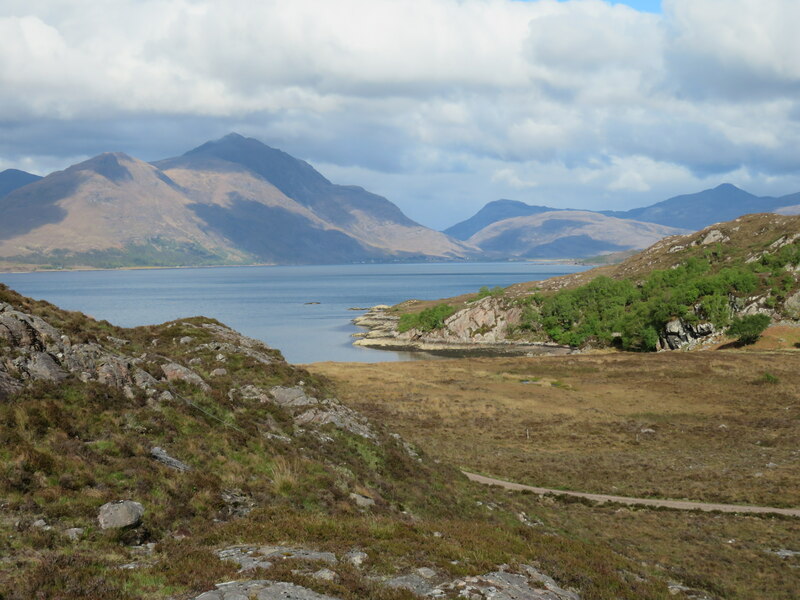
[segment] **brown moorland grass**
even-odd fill
[[[393,428],[431,454],[458,465],[498,477],[539,486],[624,495],[681,498],[714,502],[800,506],[800,404],[797,400],[799,355],[795,352],[721,351],[700,353],[638,354],[612,353],[570,357],[482,358],[443,361],[371,364],[320,363],[310,367],[313,372],[333,379],[344,402]],[[705,590],[720,598],[795,598],[800,587],[799,557],[775,554],[780,549],[799,550],[800,523],[797,519],[715,514],[594,505],[495,489],[496,503],[527,512],[528,518],[571,538],[606,544],[616,552],[664,576]]]
[[[777,506],[800,506],[800,448],[796,447],[800,434],[800,356],[796,352],[725,352],[642,354],[617,353],[566,357],[510,358],[478,358],[444,361],[397,363],[371,364],[316,363],[311,371],[334,378],[344,402],[393,428],[431,453],[470,470],[529,485],[620,495]]]

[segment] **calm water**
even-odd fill
[[[46,300],[66,309],[79,311],[124,327],[153,324],[184,317],[200,315],[215,318],[240,331],[281,350],[289,362],[302,363],[332,360],[370,362],[415,359],[420,355],[364,349],[352,346],[351,334],[359,330],[349,322],[359,314],[347,308],[397,303],[410,298],[435,299],[476,291],[482,286],[503,286],[584,270],[579,266],[523,263],[428,263],[424,264],[402,264],[208,268],[123,271],[77,271],[0,274],[0,281],[27,296]]]

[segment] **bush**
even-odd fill
[[[762,314],[756,314],[734,319],[728,331],[729,335],[737,337],[740,343],[746,345],[755,343],[760,337],[763,332],[769,325],[771,320],[769,316]]]
[[[398,324],[398,331],[403,332],[413,329],[417,329],[423,332],[426,332],[443,327],[445,320],[455,313],[456,309],[446,304],[440,304],[424,310],[419,313],[409,313],[402,315]]]

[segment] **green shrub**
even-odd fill
[[[769,316],[762,314],[749,315],[739,318],[735,318],[728,330],[729,335],[737,337],[739,342],[746,345],[755,343],[760,337],[763,332],[769,325],[771,320]]]
[[[500,297],[504,295],[505,289],[499,286],[494,286],[496,287],[490,289],[488,286],[482,286],[479,290],[476,297],[472,301],[477,301],[490,296],[495,297]]]
[[[409,313],[402,315],[398,324],[398,331],[403,332],[413,329],[417,329],[423,332],[426,332],[443,327],[444,321],[455,313],[456,309],[446,304],[440,304],[417,313]]]

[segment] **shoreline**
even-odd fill
[[[378,305],[369,309],[362,315],[351,320],[355,326],[366,328],[366,332],[354,334],[357,339],[353,342],[354,346],[386,351],[403,352],[419,352],[454,358],[463,357],[520,356],[554,356],[581,353],[575,348],[547,342],[524,342],[502,341],[485,342],[477,341],[470,342],[435,340],[420,338],[404,337],[396,330],[399,317],[386,313],[391,307],[384,305]]]

